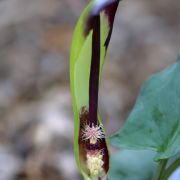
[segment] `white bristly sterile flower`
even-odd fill
[[[105,135],[101,127],[102,126],[92,124],[92,126],[88,125],[85,125],[85,127],[82,131],[82,136],[83,140],[90,140],[90,144],[96,144],[98,140],[103,139],[101,138],[105,138]]]

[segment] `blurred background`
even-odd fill
[[[0,180],[81,180],[76,168],[73,153],[73,120],[69,80],[69,54],[72,35],[75,24],[82,10],[88,2],[87,0],[2,0],[0,2]],[[180,4],[179,0],[125,0],[120,3],[116,17],[114,29],[109,49],[104,68],[103,76],[100,91],[100,108],[108,135],[111,134],[121,127],[132,107],[138,94],[141,85],[148,76],[163,69],[170,64],[175,62],[178,53],[180,49]]]

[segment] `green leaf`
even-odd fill
[[[172,157],[180,151],[180,62],[172,65],[163,71],[150,77],[144,84],[141,90],[140,94],[134,107],[123,128],[114,135],[111,140],[112,144],[122,148],[139,149],[149,149],[153,150],[157,152],[156,160],[164,159]]]
[[[124,150],[120,151],[116,154],[112,155],[111,161],[111,165],[109,177],[110,180],[152,180],[154,176],[156,170],[157,164],[153,162],[153,159],[155,155],[155,153],[151,151],[143,151]]]

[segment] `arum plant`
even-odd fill
[[[112,32],[114,19],[119,2],[119,0],[92,0],[80,17],[75,29],[72,44],[70,62],[70,70],[71,88],[73,100],[75,127],[74,147],[77,164],[81,173],[85,179],[106,179],[109,168],[109,157],[108,144],[104,129],[98,109],[98,94],[99,82],[106,53]]]
[[[110,179],[115,180],[167,180],[170,176],[180,165],[180,83],[180,55],[177,62],[161,72],[154,75],[145,82],[141,90],[133,109],[122,128],[111,137],[111,143],[120,148],[133,150],[124,150],[112,156],[111,160]],[[99,81],[101,77],[103,64],[111,36],[115,14],[120,0],[92,0],[80,17],[75,29],[72,45],[70,61],[70,70],[71,88],[73,100],[75,127],[74,150],[78,167],[85,180],[98,180],[107,179],[109,167],[109,155],[107,138],[105,132],[98,109],[98,95]]]

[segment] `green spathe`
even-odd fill
[[[79,113],[83,107],[89,108],[89,86],[90,70],[92,51],[92,30],[87,34],[85,35],[84,31],[87,24],[87,19],[91,12],[95,2],[95,0],[92,0],[82,13],[77,23],[73,36],[70,58],[70,75],[71,87],[72,97],[73,103],[75,128],[74,133],[74,149],[76,161],[79,169],[85,180],[90,178],[83,169],[83,165],[80,161],[79,152],[79,144],[78,142],[80,121],[79,117]],[[101,38],[100,45],[100,75],[101,75],[104,62],[107,49],[105,45],[105,43],[108,37],[110,30],[111,27],[109,26],[108,19],[107,15],[103,12],[101,12],[100,15],[101,20],[100,29],[100,40]],[[98,120],[101,125],[101,120],[100,115],[98,115]]]
[[[157,152],[155,159],[158,160],[169,158],[177,154],[180,150],[180,61],[176,62],[178,63],[172,65],[163,71],[150,77],[144,84],[141,90],[140,94],[134,107],[124,126],[121,130],[114,134],[111,140],[112,144],[118,147],[133,149],[149,149],[153,150]]]

